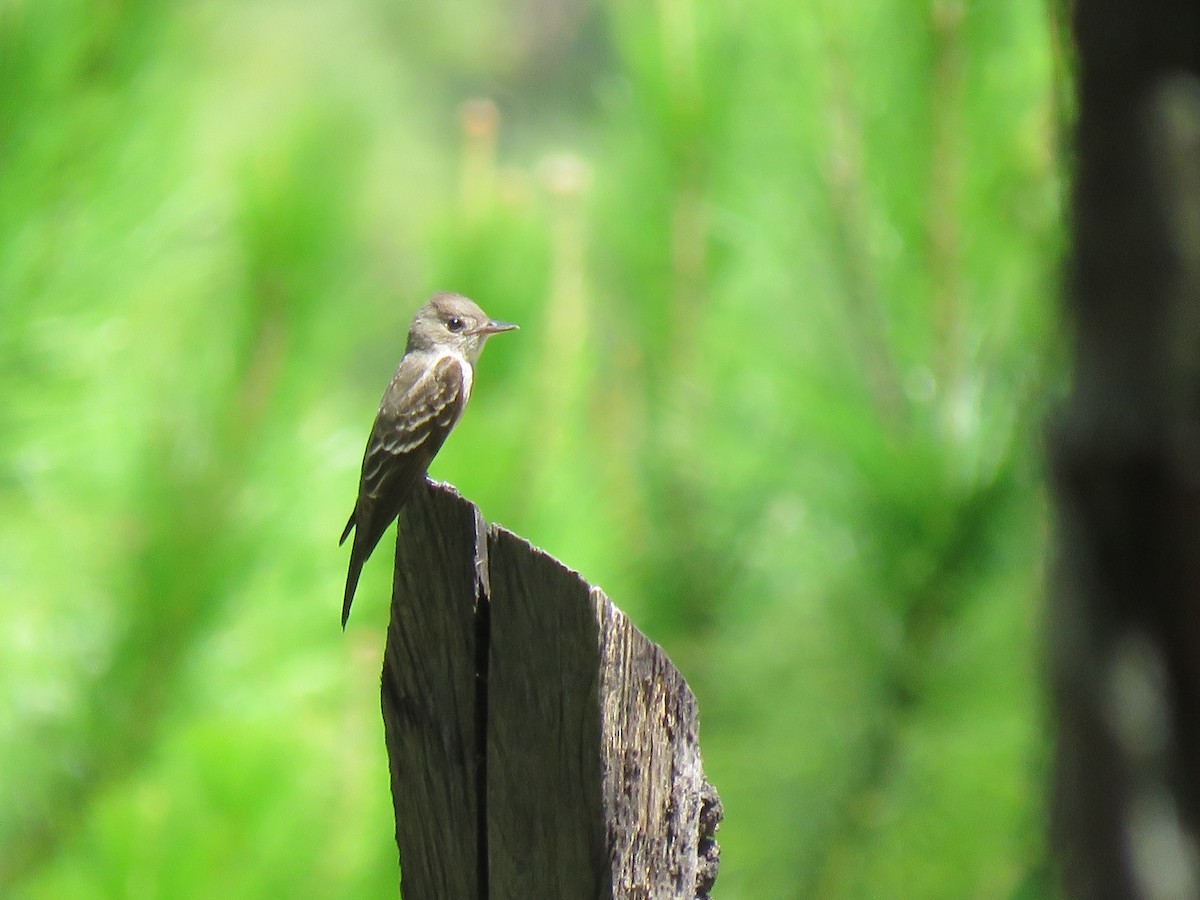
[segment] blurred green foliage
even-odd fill
[[[0,736],[0,895],[23,898],[394,897],[397,865],[377,694],[389,575],[386,550],[368,566],[348,633],[336,627],[347,554],[335,542],[353,500],[363,441],[414,310],[434,288],[460,290],[523,330],[488,347],[471,410],[432,468],[508,526],[598,582],[680,665],[701,699],[705,763],[726,804],[720,898],[1037,897],[1054,894],[1044,832],[1047,750],[1037,658],[1046,515],[1036,434],[1057,375],[1056,266],[1062,238],[1062,36],[1041,4],[630,0],[459,0],[444,4],[21,0],[0,4]]]

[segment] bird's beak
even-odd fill
[[[493,320],[489,320],[486,324],[477,329],[477,333],[488,335],[519,329],[517,324],[498,321]]]

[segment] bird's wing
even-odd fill
[[[409,358],[404,359],[384,396],[364,454],[358,498],[351,518],[355,532],[355,554],[365,559],[398,514],[463,411],[466,401],[463,362],[456,356],[444,356],[431,361]]]
[[[442,356],[407,386],[403,371],[398,371],[384,398],[364,455],[359,497],[390,507],[388,521],[397,514],[414,482],[421,477],[461,415],[465,404],[463,364],[456,356]],[[393,496],[398,490],[403,496]]]

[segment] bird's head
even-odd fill
[[[497,333],[517,329],[518,325],[491,320],[476,303],[461,295],[439,291],[415,314],[408,334],[408,350],[427,351],[441,349],[456,351],[473,364],[476,362],[488,337]]]

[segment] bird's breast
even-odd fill
[[[473,386],[473,367],[461,354],[452,352],[447,354],[459,367],[461,375],[461,382],[462,402],[464,406],[470,398]]]

